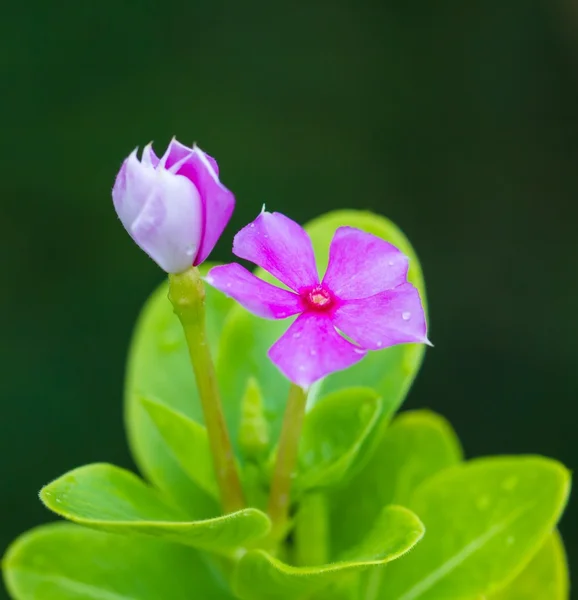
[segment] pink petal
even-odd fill
[[[294,322],[288,330],[271,348],[268,354],[270,358],[288,379],[299,386],[306,388],[316,381],[332,373],[346,368],[356,363],[364,357],[366,352],[350,343],[337,332],[328,316],[314,313],[304,313]]]
[[[328,268],[323,280],[323,284],[333,291],[337,296],[343,299],[351,299],[366,298],[386,290],[394,288],[406,282],[408,267],[408,258],[394,246],[378,237],[355,228],[349,227],[340,227],[336,232],[331,243]]]
[[[170,274],[182,272],[190,267],[198,251],[201,238],[201,222],[202,206],[198,191],[189,180],[164,170],[153,170],[156,179],[149,188],[145,201],[140,211],[132,223],[123,223],[137,244],[163,269]]]
[[[156,156],[151,143],[149,143],[143,150],[141,162],[146,165],[152,166],[156,168],[161,160]]]
[[[160,166],[168,170],[181,160],[192,154],[192,148],[185,146],[173,138],[163,156],[160,160]]]
[[[225,265],[218,266],[211,269],[205,278],[208,283],[234,299],[252,313],[263,318],[280,319],[288,317],[303,311],[302,301],[298,295],[270,284],[255,276],[239,264],[233,263]]]
[[[254,221],[238,232],[234,239],[233,253],[242,258],[250,261],[261,267],[292,289],[298,292],[302,289],[314,286],[319,283],[314,254],[310,238],[302,227],[287,217],[279,213],[262,212]]]
[[[203,235],[200,250],[195,260],[194,265],[202,263],[209,255],[223,232],[234,210],[235,200],[233,193],[220,183],[216,166],[216,162],[199,148],[195,146],[187,160],[178,168],[177,173],[189,179],[199,191],[203,207]],[[180,155],[180,151],[174,151],[175,158]]]
[[[157,179],[156,173],[154,169],[151,165],[146,165],[140,162],[137,157],[137,149],[135,149],[124,162],[116,178],[112,192],[113,202],[117,213],[125,228],[129,229],[132,224],[142,209],[150,193],[151,189],[155,186]]]
[[[426,320],[418,290],[412,284],[406,283],[392,290],[385,291],[368,298],[344,301],[336,310],[333,315],[333,323],[341,331],[364,348],[375,350],[402,343],[428,343]]]

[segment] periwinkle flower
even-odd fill
[[[235,202],[233,194],[219,182],[217,162],[195,145],[191,149],[173,139],[161,159],[157,157],[150,144],[145,147],[139,161],[136,148],[124,162],[117,176],[112,193],[115,209],[126,230],[140,247],[167,273],[179,273],[203,262],[212,250],[228,222],[233,211]]]
[[[235,299],[249,311],[260,317],[278,319],[299,315],[286,332],[269,350],[269,357],[290,381],[305,388],[330,373],[347,368],[362,359],[369,350],[377,350],[398,344],[411,342],[428,343],[425,316],[418,290],[407,281],[408,258],[391,244],[373,235],[352,227],[339,227],[331,241],[328,268],[322,280],[318,276],[311,240],[302,227],[282,214],[262,212],[256,220],[236,234],[233,249],[234,254],[261,267],[291,289],[287,290],[265,282],[237,263],[213,267],[206,277],[208,283]]]

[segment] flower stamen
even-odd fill
[[[316,286],[304,294],[306,302],[311,309],[318,310],[322,309],[327,310],[333,303],[333,296],[328,290],[321,286]]]

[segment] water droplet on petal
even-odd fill
[[[408,321],[411,317],[411,313],[407,311],[406,311],[402,313],[402,319],[406,321]]]
[[[233,285],[229,282],[229,283],[226,284],[226,287],[229,288]]]
[[[354,352],[360,354],[365,354],[365,350],[364,350],[360,348],[354,348]]]
[[[318,353],[317,352],[315,349],[311,349],[310,352],[311,355],[314,356]]]
[[[189,245],[188,247],[187,245],[185,252],[187,256],[193,256],[195,252],[195,247],[191,245]]]
[[[377,347],[382,347],[383,343],[382,345],[382,341],[377,341],[376,344]]]
[[[251,228],[254,228],[255,226],[254,222],[253,224],[252,222],[250,225]]]
[[[394,260],[389,260],[388,263],[389,266],[393,266],[395,264]]]
[[[301,333],[297,332],[293,334],[293,338],[297,339],[301,337]]]

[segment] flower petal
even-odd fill
[[[146,165],[140,162],[137,157],[137,149],[135,149],[124,162],[116,178],[112,193],[113,201],[117,214],[127,230],[132,224],[142,209],[157,179],[157,175],[152,165]]]
[[[203,234],[200,249],[194,263],[196,265],[202,263],[208,256],[213,249],[231,217],[235,204],[234,194],[219,182],[217,162],[195,145],[188,159],[178,168],[177,173],[189,179],[199,191],[203,208]],[[175,158],[179,156],[179,150],[174,152]],[[174,141],[175,146],[179,142]]]
[[[160,161],[159,166],[168,170],[184,158],[192,154],[192,148],[185,146],[179,142],[173,137]]]
[[[143,150],[141,163],[152,166],[156,168],[159,164],[160,160],[156,155],[152,147],[152,143],[148,143]]]
[[[352,344],[336,332],[329,316],[312,313],[305,313],[298,317],[288,330],[270,349],[268,355],[273,362],[290,381],[302,387],[307,388],[316,381],[331,373],[344,369],[356,363],[365,356],[366,351]]]
[[[172,174],[161,169],[154,172],[155,180],[149,189],[144,205],[132,224],[123,223],[137,244],[162,268],[169,273],[179,273],[190,267],[199,249],[201,237],[201,218],[202,210],[200,197],[196,188],[187,178]]]
[[[298,292],[302,289],[317,285],[319,282],[313,249],[309,236],[301,226],[287,217],[279,213],[262,212],[255,220],[237,233],[234,239],[233,253],[241,258],[248,260],[261,267],[292,289]]]
[[[196,149],[199,150],[197,146],[189,147],[179,142],[173,137],[166,151],[161,160],[161,163],[167,170],[172,168],[176,164],[192,154]],[[213,170],[218,177],[219,171],[217,161],[205,153],[203,153],[213,169]]]
[[[298,295],[270,284],[257,277],[237,263],[232,263],[215,267],[210,270],[205,279],[211,285],[237,301],[244,307],[255,315],[265,318],[280,319],[288,317],[303,311],[303,307],[301,299]]]
[[[406,282],[408,267],[408,258],[393,245],[378,237],[353,227],[340,227],[336,232],[331,243],[328,268],[322,282],[341,299],[351,299],[366,298],[386,290],[394,288]]]
[[[428,343],[425,316],[418,290],[408,282],[392,290],[385,291],[368,298],[345,301],[336,310],[333,315],[333,324],[362,347],[374,350],[385,348],[396,344],[413,342],[422,343]]]

